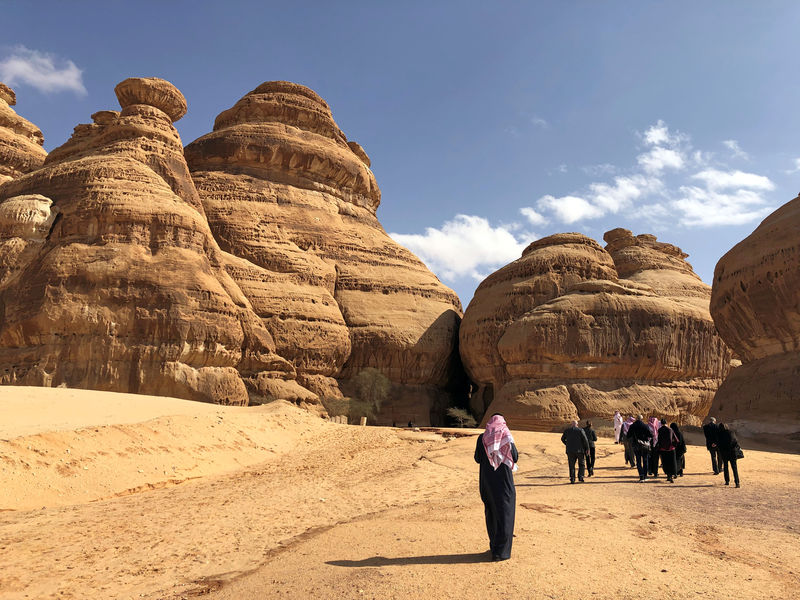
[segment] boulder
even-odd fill
[[[576,418],[598,417],[610,418],[614,411],[647,413],[696,425],[708,411],[713,394],[729,366],[730,352],[716,333],[708,308],[709,290],[684,260],[686,255],[674,246],[658,242],[654,236],[633,236],[628,230],[614,230],[606,234],[606,249],[581,234],[558,234],[533,243],[518,260],[486,278],[464,314],[460,335],[462,356],[466,370],[477,385],[471,407],[479,413],[502,412],[514,427],[549,430]]]
[[[420,425],[428,422],[460,371],[456,342],[461,313],[460,301],[413,254],[396,243],[385,233],[376,216],[381,196],[367,155],[358,143],[348,141],[335,122],[328,104],[312,90],[292,82],[272,81],[260,85],[218,116],[212,132],[187,145],[185,154],[213,234],[224,251],[236,257],[226,266],[275,340],[277,352],[293,364],[299,382],[319,394],[338,396],[351,378],[367,367],[375,367],[392,381],[395,398],[407,397],[403,389],[424,390],[413,410]],[[380,422],[392,422],[393,404],[389,401],[381,412]],[[395,415],[397,421],[405,419],[407,401],[403,400],[403,415]]]
[[[716,265],[711,302],[711,312],[720,335],[743,363],[733,370],[715,395],[712,413],[720,420],[734,423],[735,427],[766,433],[786,433],[800,430],[800,237],[800,195],[771,214],[746,238],[725,254]]]
[[[123,111],[101,111],[93,116],[94,124],[78,125],[69,141],[52,151],[40,168],[0,185],[0,248],[25,246],[15,256],[9,251],[0,263],[0,364],[0,383],[84,388],[161,395],[226,404],[244,405],[264,377],[290,382],[295,376],[294,367],[275,353],[275,342],[228,271],[227,257],[212,236],[183,156],[181,140],[171,122],[186,112],[183,97],[168,81],[150,79],[126,80],[117,89]]]
[[[4,84],[0,83],[0,185],[9,180],[16,178],[41,166],[48,153],[42,148],[44,139],[41,131],[33,124],[17,114],[11,107],[16,104],[16,96],[13,90]]]

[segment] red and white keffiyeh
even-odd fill
[[[518,466],[514,462],[512,455],[511,445],[514,441],[510,431],[503,417],[499,415],[495,415],[486,423],[486,429],[483,435],[482,441],[489,461],[494,470],[497,470],[501,464],[505,464],[514,472],[518,470]]]

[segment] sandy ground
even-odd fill
[[[161,398],[156,402],[118,394],[99,395],[76,391],[3,388],[0,403],[0,599],[96,598],[148,599],[350,598],[514,598],[800,598],[799,455],[749,450],[741,464],[742,489],[723,486],[722,476],[712,476],[705,448],[689,447],[686,476],[671,485],[662,479],[641,485],[624,465],[619,447],[600,439],[596,474],[584,484],[568,485],[564,451],[557,434],[514,432],[521,455],[517,483],[517,519],[512,560],[499,563],[486,562],[489,557],[473,454],[476,430],[466,437],[449,438],[437,433],[347,426],[324,422],[284,402],[253,408],[224,408]]]

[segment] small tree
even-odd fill
[[[389,380],[382,372],[377,369],[371,367],[363,370],[352,380],[359,400],[367,406],[359,407],[359,411],[366,413],[359,416],[365,416],[374,419],[376,414],[380,412],[382,403],[387,399],[391,388],[391,384]]]
[[[446,410],[448,416],[455,420],[459,425],[459,427],[474,427],[477,425],[476,421],[468,411],[462,408],[455,407],[451,407]]]

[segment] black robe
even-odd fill
[[[481,434],[478,438],[474,458],[475,462],[480,463],[480,474],[479,479],[480,495],[485,507],[485,520],[490,543],[490,548],[493,558],[508,559],[511,554],[515,515],[516,494],[512,470],[505,464],[501,464],[496,471],[490,463],[484,447]],[[511,449],[514,462],[518,462],[518,451],[512,442]]]

